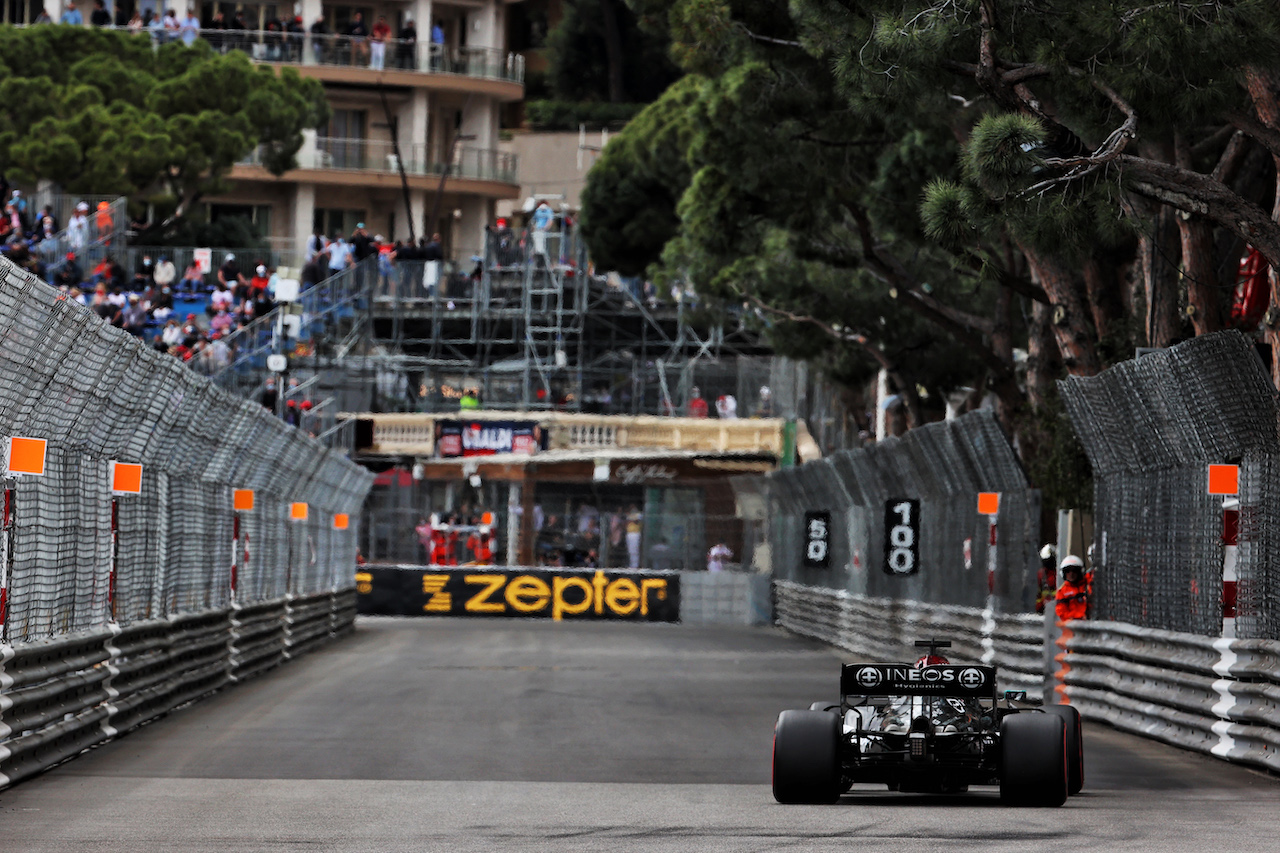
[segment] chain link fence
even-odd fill
[[[1250,341],[1236,331],[1201,337],[1111,368],[1096,377],[1067,379],[1059,385],[1073,424],[1092,465],[1095,485],[1095,576],[1092,618],[1216,637],[1223,629],[1223,498],[1206,493],[1208,463],[1240,464],[1237,637],[1280,639],[1280,604],[1277,600],[1277,568],[1280,564],[1280,440],[1276,391]]]
[[[1031,489],[1009,443],[991,413],[980,410],[949,421],[932,424],[866,448],[841,451],[821,460],[761,476],[736,477],[732,481],[744,523],[744,562],[758,570],[772,570],[776,579],[882,598],[974,607],[993,605],[1005,612],[1030,611],[1034,596],[1040,509],[1039,492]],[[805,566],[809,554],[805,515],[827,512],[826,567]],[[913,574],[890,571],[885,549],[904,543],[916,546]],[[978,514],[978,494],[984,492],[1000,492],[993,553],[989,516]],[[909,500],[920,501],[911,534],[892,532],[903,516],[894,508]],[[902,538],[887,544],[886,535]]]
[[[115,328],[8,262],[0,260],[0,437],[21,436],[48,440],[44,475],[9,478],[5,484],[4,572],[8,598],[3,640],[17,642],[86,630],[112,622],[124,623],[224,607],[231,603],[233,549],[238,567],[237,604],[353,586],[357,539],[354,519],[373,478],[368,472],[281,422],[255,403],[242,400]],[[113,497],[110,461],[143,464],[142,493]],[[236,514],[232,508],[232,489],[254,489],[256,508],[241,514],[241,547],[232,549]],[[310,505],[306,522],[288,519],[292,501]],[[336,513],[353,518],[347,530],[334,529]]]

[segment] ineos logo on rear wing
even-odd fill
[[[917,668],[902,664],[844,664],[841,675],[841,695],[928,695],[966,697],[979,697],[994,696],[996,691],[996,671],[993,666],[939,665]]]

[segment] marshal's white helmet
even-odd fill
[[[1056,558],[1056,547],[1052,544],[1046,544],[1040,551],[1040,556],[1041,560],[1048,560]]]

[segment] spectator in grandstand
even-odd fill
[[[441,237],[440,233],[433,233],[429,241],[422,247],[423,253],[422,260],[429,262],[432,261],[443,261],[443,255]]]
[[[344,240],[341,234],[336,234],[328,248],[329,254],[329,275],[333,277],[354,264],[351,245]]]
[[[229,334],[236,328],[236,317],[228,310],[227,306],[221,306],[215,310],[213,315],[210,320],[210,329],[224,335]]]
[[[56,221],[51,215],[43,215],[37,224],[36,230],[33,236],[33,240],[47,247],[47,253],[51,254],[56,252],[58,247],[58,230]]]
[[[81,284],[84,280],[83,272],[76,261],[76,256],[74,252],[68,252],[63,261],[54,274],[53,285],[58,286],[74,287]]]
[[[205,290],[204,276],[197,262],[193,259],[188,265],[178,285],[178,291],[182,293],[188,293],[192,294],[203,293]]]
[[[350,43],[350,61],[352,65],[365,62],[369,59],[368,28],[364,21],[362,12],[356,11],[345,33]]]
[[[414,530],[418,540],[420,548],[419,554],[421,563],[426,565],[430,562],[432,554],[432,540],[433,528],[426,517],[421,517]]]
[[[171,288],[176,277],[176,267],[167,255],[161,255],[155,266],[151,279],[157,287],[164,288]]]
[[[42,7],[40,12],[32,23],[37,24],[49,24],[53,22],[52,19],[47,10]]]
[[[146,29],[146,22],[139,10],[136,7],[126,26],[130,34],[137,35]]]
[[[70,5],[62,14],[60,18],[60,23],[75,26],[82,26],[84,22],[83,16],[79,10],[75,5]]]
[[[203,331],[199,325],[195,313],[189,313],[181,326],[182,344],[189,349],[194,347],[195,342],[203,336]]]
[[[549,266],[551,262],[547,254],[547,233],[554,222],[554,213],[547,201],[541,201],[533,212],[531,219],[533,231],[533,244],[534,260],[540,256],[545,264]]]
[[[734,396],[725,394],[717,397],[715,405],[718,417],[722,419],[737,419],[737,404]]]
[[[307,239],[304,251],[304,261],[310,261],[325,250],[327,243],[321,228],[317,227],[312,235]]]
[[[328,43],[331,33],[322,13],[309,28],[311,36],[313,53],[317,64],[324,64],[327,54]]]
[[[102,285],[98,285],[95,289],[89,307],[100,317],[112,325],[120,326],[121,310],[109,300],[106,288]]]
[[[193,46],[200,33],[200,21],[196,14],[194,9],[189,8],[187,14],[181,21],[179,30],[181,39],[187,47]]]
[[[370,68],[377,70],[383,70],[385,62],[385,53],[387,41],[392,37],[391,29],[384,15],[378,15],[370,34]]]
[[[132,289],[139,293],[145,292],[154,282],[154,263],[150,255],[144,253],[139,260],[132,279]]]
[[[364,222],[358,222],[350,241],[351,254],[354,262],[358,264],[378,251],[373,238],[369,235]]]
[[[706,400],[702,398],[699,387],[693,386],[690,391],[690,397],[686,409],[687,416],[691,418],[708,418],[708,406]]]
[[[90,16],[90,22],[92,26],[99,27],[109,27],[112,23],[111,14],[106,10],[104,0],[95,0],[94,4],[94,8]]]
[[[238,327],[243,327],[250,324],[256,319],[255,304],[251,299],[239,300],[235,313]]]
[[[396,63],[399,68],[410,70],[417,68],[416,54],[417,40],[416,25],[411,17],[405,17],[399,33],[396,51]]]
[[[127,304],[122,313],[122,325],[125,331],[137,337],[141,337],[149,318],[146,310],[142,303],[138,294],[133,293],[128,296]]]
[[[225,253],[223,264],[219,268],[217,274],[217,280],[231,291],[239,299],[244,299],[247,295],[248,282],[241,272],[234,253]]]
[[[174,306],[172,288],[170,284],[161,284],[157,280],[147,292],[144,297],[147,309],[154,320],[163,321],[171,316]]]
[[[160,333],[158,347],[167,352],[172,348],[182,343],[183,337],[182,327],[176,316],[170,316],[166,321],[164,326]]]
[[[268,292],[270,279],[267,273],[267,267],[263,264],[259,263],[255,268],[254,275],[249,281],[248,286],[248,296],[256,300],[259,294]]]
[[[88,220],[87,216],[89,208],[88,203],[80,202],[76,205],[75,212],[68,222],[67,235],[68,245],[73,252],[81,252],[86,246],[88,242]]]
[[[443,47],[446,39],[445,32],[439,21],[433,22],[431,33],[431,40],[433,45],[437,45]]]
[[[77,286],[71,286],[68,290],[68,299],[79,305],[87,307],[88,301],[82,290]]]
[[[480,395],[478,389],[472,388],[466,388],[459,401],[459,408],[462,410],[478,410],[481,406]]]
[[[250,300],[253,310],[253,316],[256,318],[265,316],[275,309],[275,304],[270,292],[269,286],[264,286],[260,288],[251,288],[250,296]]]

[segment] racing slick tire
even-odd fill
[[[837,711],[841,706],[841,700],[835,700],[831,701],[820,701],[811,703],[809,710],[814,711]]]
[[[841,727],[838,714],[824,711],[800,710],[786,710],[779,715],[774,731],[772,770],[772,791],[777,802],[788,804],[828,804],[836,801],[843,791],[840,754]]]
[[[1010,805],[1061,806],[1068,797],[1068,767],[1066,741],[1066,728],[1063,717],[1053,714],[1023,712],[1004,717],[1001,727],[1002,765],[1000,792],[1002,801]]]
[[[1080,715],[1077,709],[1069,705],[1047,705],[1043,710],[1047,713],[1062,717],[1065,725],[1068,771],[1068,794],[1074,796],[1082,790],[1084,777],[1083,735]]]

